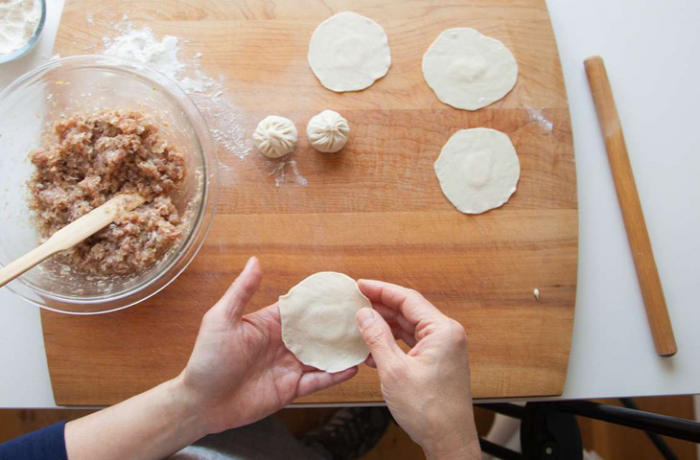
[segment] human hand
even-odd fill
[[[473,413],[467,352],[467,338],[462,325],[444,315],[418,292],[392,284],[377,281],[359,280],[359,288],[372,302],[375,310],[365,308],[359,311],[356,318],[361,332],[371,351],[366,363],[378,370],[383,396],[395,420],[424,450],[429,459],[481,458]],[[412,349],[404,354],[394,339],[402,339]]]
[[[186,368],[177,380],[193,403],[193,407],[199,407],[207,425],[207,432],[211,433],[252,423],[279,410],[295,399],[335,385],[352,378],[357,372],[357,366],[332,375],[303,365],[282,343],[280,314],[277,303],[249,315],[242,316],[243,310],[258,289],[262,276],[257,258],[251,258],[242,272],[225,294],[204,316],[194,349]]]

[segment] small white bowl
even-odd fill
[[[1,64],[13,61],[29,53],[29,52],[34,46],[42,32],[44,27],[46,16],[47,7],[46,6],[46,0],[39,0],[41,7],[41,16],[36,29],[33,34],[25,45],[5,55],[0,55],[0,64]]]

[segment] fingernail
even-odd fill
[[[244,268],[244,270],[248,269],[253,263],[255,259],[255,257],[254,256],[249,258]]]
[[[369,308],[363,308],[359,310],[356,316],[356,319],[360,329],[363,329],[370,325],[375,319],[375,314],[373,310]]]

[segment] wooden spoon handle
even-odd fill
[[[647,314],[657,353],[661,356],[672,356],[678,351],[661,283],[655,261],[625,142],[607,73],[602,58],[596,56],[584,60],[585,68],[596,108],[600,126],[604,136],[606,148],[627,233]]]
[[[0,269],[0,288],[54,254],[69,249],[108,225],[125,213],[143,204],[145,200],[141,195],[124,194],[115,196],[107,202],[54,233],[47,241],[23,256]]]
[[[50,245],[48,241],[0,269],[0,288],[44,260],[59,251]]]

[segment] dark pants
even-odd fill
[[[282,423],[272,418],[266,418],[254,424],[212,435],[207,436],[191,446],[184,449],[170,457],[171,460],[274,460],[278,459],[295,460],[330,460],[325,455],[301,444],[297,439],[293,437]]]

